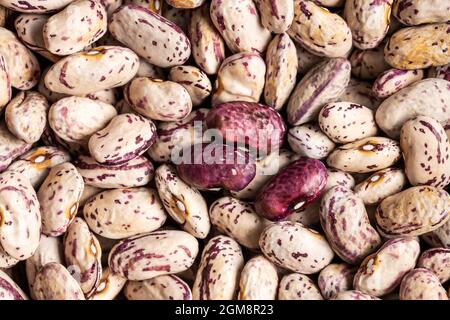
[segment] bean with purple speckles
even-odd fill
[[[138,281],[128,281],[125,287],[124,292],[125,297],[129,300],[192,300],[192,293],[187,283],[175,275],[161,275],[148,280]]]
[[[212,89],[211,83],[208,77],[204,72],[197,68],[192,66],[178,66],[170,69],[169,75],[169,79],[182,85],[188,92],[191,98],[193,106],[199,106],[208,98],[211,93]]]
[[[57,10],[62,9],[74,0],[29,0],[25,1],[17,0],[1,0],[0,5],[10,9],[11,10],[28,13],[44,13],[51,12]]]
[[[400,300],[449,300],[446,290],[442,286],[439,281],[439,278],[429,270],[422,268],[419,268],[412,270],[403,278],[400,288]]]
[[[353,278],[356,272],[357,268],[351,265],[344,263],[333,263],[324,268],[319,274],[318,283],[322,296],[326,299],[331,299],[341,292],[353,289]]]
[[[442,248],[435,248],[433,249],[429,249],[423,252],[420,257],[417,266],[421,268],[425,268],[430,270],[436,275],[437,275],[441,283],[447,282],[450,278],[450,249]]]
[[[247,261],[240,275],[238,299],[241,300],[275,300],[277,295],[278,279],[277,269],[268,259],[261,255],[259,255]]]
[[[353,76],[359,79],[370,81],[377,78],[379,76],[384,72],[390,68],[389,64],[385,60],[382,46],[377,47],[369,50],[362,50],[358,49],[354,50],[349,59],[351,63],[352,71],[351,71]]]
[[[28,300],[27,296],[22,290],[4,271],[0,270],[0,299],[3,300]]]
[[[332,300],[380,300],[380,299],[374,296],[372,296],[368,294],[363,293],[357,290],[349,290],[347,291],[342,291],[332,298]]]
[[[316,124],[310,123],[306,123],[304,124],[292,127],[288,132],[288,137],[287,139],[291,149],[299,155],[315,159],[322,159],[326,158],[329,154],[335,147],[334,143],[325,133],[321,131],[320,127]]]
[[[410,26],[424,24],[446,22],[450,20],[450,7],[446,1],[436,0],[396,0],[393,6],[393,15],[404,24]]]
[[[393,68],[386,71],[379,75],[375,81],[373,85],[373,91],[375,95],[379,98],[386,98],[411,84],[418,81],[422,80],[424,76],[424,71],[420,69],[418,70],[402,70]]]
[[[272,32],[279,34],[285,32],[290,28],[293,21],[294,15],[294,0],[256,0],[255,3],[256,7],[259,9],[261,16],[261,22],[263,26]]]
[[[109,268],[103,269],[102,276],[100,280],[96,289],[89,298],[89,300],[114,300],[119,294],[127,283],[127,279],[116,274],[112,273]]]
[[[317,286],[313,280],[306,275],[298,273],[293,273],[283,277],[280,282],[278,293],[278,300],[324,300]]]

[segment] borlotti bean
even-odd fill
[[[85,295],[88,297],[93,294],[99,283],[102,274],[101,255],[102,251],[99,242],[90,230],[85,221],[81,218],[75,218],[68,228],[64,240],[64,254],[66,263],[73,277],[76,279]]]
[[[400,134],[400,144],[402,151],[405,164],[405,172],[411,185],[429,185],[439,187],[444,187],[450,183],[450,144],[443,126],[436,120],[430,117],[423,116],[419,116],[406,122],[402,127]]]
[[[38,53],[50,61],[55,62],[61,58],[58,56],[53,54],[46,49],[43,36],[43,28],[49,17],[49,15],[37,14],[29,13],[20,14],[15,20],[14,24],[17,34],[19,38],[28,48],[37,53]]]
[[[204,120],[210,109],[201,108],[200,109],[194,110],[184,119],[176,122],[161,122],[157,124],[157,137],[154,144],[149,148],[148,153],[152,160],[158,162],[169,162],[173,153],[177,154],[183,149],[195,144],[202,142],[203,132],[206,128]]]
[[[76,280],[64,266],[56,262],[49,262],[43,266],[37,274],[34,285],[34,295],[37,300],[85,300],[84,294]]]
[[[212,89],[211,83],[208,77],[204,72],[197,68],[192,66],[179,66],[171,68],[169,75],[169,79],[182,85],[188,92],[191,98],[193,106],[199,106],[208,98],[211,93]]]
[[[188,34],[192,47],[192,56],[198,66],[207,74],[212,75],[217,73],[222,62],[225,58],[225,45],[223,39],[211,20],[209,4],[206,4],[192,11],[190,20],[188,26]]]
[[[125,84],[134,77],[137,72],[139,65],[139,60],[137,56],[134,52],[127,48],[116,46],[103,46],[86,51],[75,53],[60,60],[50,67],[45,77],[45,86],[52,91],[63,93],[70,95],[83,95],[106,89],[121,86]]]
[[[371,83],[366,82],[359,80],[355,78],[351,78],[348,84],[343,93],[335,102],[343,101],[346,102],[350,102],[362,105],[367,107],[373,110],[377,109],[380,103],[379,99],[375,96],[373,92]]]
[[[362,291],[354,290],[349,290],[347,291],[342,291],[332,298],[332,300],[380,300],[380,299],[374,296],[367,294],[360,292]]]
[[[239,279],[241,271],[244,266],[244,260],[241,249],[236,241],[229,237],[220,235],[210,239],[203,250],[198,270],[194,282],[192,291],[194,300],[231,300],[236,298],[239,288]]]
[[[433,247],[439,247],[450,248],[450,220],[446,220],[448,221],[445,223],[440,227],[433,231],[422,236],[423,239],[429,244]]]
[[[312,279],[305,275],[298,273],[293,273],[283,277],[280,282],[279,286],[278,295],[278,300],[324,300],[317,286]]]
[[[311,123],[307,123],[301,125],[292,127],[288,132],[287,139],[291,149],[299,155],[315,159],[322,159],[326,158],[329,154],[335,147],[334,143],[326,134],[321,131],[320,127],[316,124]]]
[[[386,98],[411,84],[423,79],[424,73],[422,69],[416,70],[411,70],[389,69],[378,76],[374,83],[373,88],[373,93],[379,98]]]
[[[401,128],[405,122],[419,115],[431,117],[439,121],[443,122],[450,118],[450,91],[448,87],[448,80],[430,78],[416,82],[394,94],[382,102],[376,112],[376,122],[381,129],[390,137],[395,138],[399,137]]]
[[[320,208],[320,219],[322,227],[330,244],[336,253],[346,262],[350,264],[358,264],[369,254],[376,250],[381,242],[378,232],[371,226],[363,201],[359,198],[350,190],[341,186],[335,186],[328,190],[322,198]]]
[[[4,271],[0,270],[0,284],[1,282],[0,291],[0,299],[3,300],[28,300],[27,296],[19,286],[15,283],[13,279],[9,276]]]
[[[41,236],[38,247],[34,253],[33,256],[26,260],[26,274],[29,286],[31,297],[34,298],[34,284],[36,276],[42,267],[48,263],[53,262],[63,264],[64,258],[63,249],[63,245],[61,239],[56,237],[49,237],[41,233]]]
[[[284,221],[271,224],[267,226],[261,235],[259,243],[262,252],[269,260],[278,266],[292,271],[304,274],[313,274],[319,272],[330,263],[334,256],[334,253],[324,236],[323,236],[316,231],[305,227],[302,224],[288,221]]]
[[[275,300],[277,295],[278,281],[278,276],[276,267],[267,259],[264,256],[260,255],[251,259],[247,262],[242,270],[239,283],[239,289],[238,300]]]
[[[383,236],[390,238],[402,236],[418,236],[436,230],[446,222],[450,217],[449,212],[449,207],[450,195],[442,189],[430,186],[415,186],[407,189],[401,192],[386,198],[379,205],[376,212],[376,219],[379,230]]]
[[[44,96],[36,92],[30,91],[25,92],[21,91],[18,95],[9,102],[5,109],[5,121],[8,128],[16,137],[21,139],[30,144],[37,142],[40,138],[46,126],[47,114],[49,107],[48,103]]]
[[[435,0],[421,1],[423,0],[399,0],[394,2],[393,13],[397,19],[398,19],[404,24],[409,26],[430,23],[436,23],[445,22],[450,20],[450,8],[447,2],[443,1]]]
[[[20,260],[14,258],[8,254],[2,249],[0,247],[0,268],[4,270],[8,270],[19,263]]]
[[[320,289],[322,296],[326,299],[331,299],[341,292],[347,291],[353,289],[353,278],[356,272],[357,268],[351,265],[344,263],[333,263],[324,268],[320,273],[318,279],[318,285]]]
[[[209,216],[211,220],[211,224],[217,228],[221,232],[233,238],[240,244],[250,249],[259,249],[259,239],[262,232],[268,223],[266,220],[256,214],[254,206],[250,203],[227,196],[217,200],[209,207]]]
[[[383,50],[380,46],[373,49],[367,50],[362,50],[358,49],[354,50],[352,54],[349,58],[351,63],[352,71],[352,75],[357,78],[364,80],[371,80],[375,79],[386,70],[390,69],[389,65],[385,60]]]
[[[97,287],[90,297],[89,300],[114,300],[119,294],[127,283],[127,279],[111,272],[109,268],[107,268],[102,270],[102,276],[99,282]]]
[[[80,198],[84,188],[84,183],[82,178],[72,163],[66,162],[53,167],[39,189],[37,196],[41,205],[42,223],[42,232],[49,236],[59,236],[66,232],[68,226],[74,219],[77,213]]]
[[[8,129],[4,121],[0,121],[0,172],[2,172],[17,158],[23,154],[31,149],[32,145],[27,143],[13,135]]]
[[[205,200],[201,194],[197,189],[191,187],[180,179],[174,167],[163,163],[156,171],[155,176],[155,183],[162,203],[169,214],[176,222],[180,224],[183,229],[196,237],[202,239],[206,237],[210,230],[210,220],[207,205]]]
[[[297,43],[294,43],[296,48],[298,63],[298,68],[297,70],[298,74],[302,75],[306,74],[309,70],[317,64],[323,61],[325,58],[316,55],[310,52]]]
[[[39,81],[40,73],[40,66],[34,54],[25,46],[21,43],[14,33],[4,28],[0,28],[0,55],[4,58],[8,71],[9,79],[11,86],[20,90],[29,90]]]
[[[261,15],[261,22],[263,26],[272,32],[279,34],[286,32],[290,27],[292,23],[294,16],[294,0],[283,0],[279,1],[263,0],[256,0],[255,3]]]
[[[365,205],[375,205],[382,201],[386,197],[396,194],[403,190],[404,186],[406,185],[407,179],[403,170],[398,168],[390,167],[376,172],[366,179],[355,186],[354,191],[357,196],[362,199]]]
[[[4,252],[13,258],[19,260],[25,260],[33,255],[39,245],[39,241],[41,226],[41,216],[38,199],[35,191],[26,177],[19,173],[6,171],[0,175],[0,246]]]
[[[112,105],[86,98],[72,96],[61,99],[51,106],[48,113],[48,121],[51,128],[62,140],[69,142],[73,142],[81,144],[87,144],[89,137],[99,130],[103,129],[117,114],[116,110]]]
[[[269,44],[266,55],[266,67],[267,67],[265,79],[264,96],[265,102],[277,110],[281,109],[288,100],[289,97],[295,86],[298,66],[298,62],[297,51],[294,43],[287,33],[283,33],[274,37],[274,39]]]
[[[253,0],[239,0],[233,1],[211,0],[210,13],[213,24],[222,36],[229,49],[234,53],[255,51],[260,53],[264,52],[271,38],[271,32],[262,25],[259,13]]]
[[[0,54],[0,113],[7,104],[11,98],[12,93],[11,88],[10,78],[7,65],[4,56]]]
[[[108,190],[100,193],[91,198],[83,207],[83,214],[85,219],[91,230],[101,236],[112,239],[122,239],[144,233],[155,231],[163,225],[167,217],[156,190],[144,187],[138,188],[128,188]]]
[[[336,102],[327,104],[322,108],[319,114],[318,122],[321,129],[328,137],[336,143],[342,144],[356,141],[357,140],[376,135],[378,130],[374,118],[374,112],[370,109],[362,105],[348,102]]]
[[[401,157],[401,150],[397,141],[383,137],[369,137],[350,143],[344,145],[335,149],[331,153],[328,157],[327,160],[328,165],[334,168],[351,173],[367,173],[377,171],[391,166],[397,162]]]
[[[237,192],[233,191],[231,193],[233,196],[239,199],[254,199],[261,188],[275,175],[283,168],[290,163],[298,159],[299,159],[299,155],[293,153],[285,149],[281,149],[273,152],[268,155],[262,159],[255,161],[256,169],[255,176],[245,188]]]
[[[387,294],[396,289],[404,275],[414,268],[421,249],[417,238],[396,238],[388,241],[375,253],[365,258],[358,270],[354,278],[354,287],[355,289],[374,296],[382,296]]]
[[[439,278],[432,272],[426,269],[422,268],[419,268],[412,270],[407,274],[403,278],[400,288],[400,300],[450,300],[445,289],[444,289],[439,281]]]
[[[108,165],[121,164],[137,157],[144,153],[154,142],[156,138],[156,127],[153,122],[139,115],[131,114],[122,114],[113,118],[106,127],[92,135],[89,141],[89,149],[92,156],[98,162]]]
[[[345,20],[338,15],[323,8],[311,1],[298,0],[294,0],[294,19],[288,33],[293,39],[308,50],[317,55],[333,58],[345,56],[350,50],[352,46],[352,33]]]
[[[265,61],[258,53],[250,52],[242,52],[230,56],[223,61],[219,69],[212,98],[213,105],[215,105],[227,102],[239,101],[258,102],[263,92],[265,83],[266,67]]]
[[[142,156],[137,157],[119,165],[104,165],[97,162],[90,157],[81,155],[80,157],[73,162],[84,181],[86,185],[92,186],[105,189],[122,188],[127,188],[143,186],[149,183],[153,177],[154,171],[153,165],[149,160]]]
[[[108,28],[110,33],[118,40],[150,63],[164,68],[185,64],[191,53],[191,45],[189,39],[177,25],[163,17],[147,9],[135,4],[129,4],[122,6],[116,10],[110,19]]]
[[[450,39],[448,35],[449,24],[445,23],[439,24],[429,24],[421,26],[406,28],[397,31],[389,40],[385,47],[384,52],[386,61],[394,68],[411,70],[425,68],[432,66],[440,66],[450,63],[450,55],[447,53],[450,48]]]
[[[43,37],[46,48],[52,53],[58,55],[69,55],[77,52],[101,38],[107,32],[107,17],[105,8],[98,0],[78,0],[68,5],[65,9],[49,17],[43,28]],[[72,28],[76,22],[77,28]]]
[[[186,232],[177,230],[162,230],[149,233],[143,234],[128,238],[123,240],[114,246],[109,254],[108,264],[112,272],[120,275],[130,280],[145,280],[153,278],[157,276],[168,274],[175,274],[189,269],[192,265],[198,253],[198,242],[193,236]]]
[[[337,58],[325,61],[317,65],[307,73],[297,85],[290,97],[287,109],[287,119],[290,125],[299,125],[316,119],[321,108],[326,104],[333,101],[343,94],[350,78],[350,71],[351,67],[349,61],[343,58]]]
[[[192,293],[189,285],[180,278],[174,275],[161,275],[148,280],[138,281],[128,281],[125,287],[124,292],[125,297],[129,300],[192,300]]]
[[[450,278],[450,249],[442,248],[435,248],[433,249],[429,249],[423,252],[420,257],[418,263],[417,262],[418,267],[425,268],[430,270],[439,277],[441,283],[447,282]]]
[[[362,0],[351,0],[345,2],[345,10],[344,15],[352,34],[354,44],[357,48],[365,50],[375,48],[384,38],[388,30],[390,24],[391,8],[394,1],[392,0],[382,1]]]
[[[345,187],[349,189],[353,189],[355,186],[355,181],[354,177],[350,174],[346,172],[332,168],[327,168],[327,183],[324,190],[328,190],[335,186],[340,186]]]
[[[23,2],[19,0],[1,0],[0,5],[15,11],[21,12],[36,13],[43,13],[55,11],[63,8],[74,0],[32,0]]]
[[[133,110],[146,117],[153,120],[166,121],[179,121],[184,119],[189,115],[192,110],[192,101],[188,91],[179,83],[171,81],[165,81],[158,79],[154,79],[146,77],[139,77],[132,80],[125,89],[125,97],[130,104]]]

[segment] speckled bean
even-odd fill
[[[426,186],[419,186],[409,188],[397,194],[385,198],[378,207],[376,213],[376,219],[379,230],[383,236],[390,238],[402,236],[418,236],[437,229],[445,223],[450,217],[449,213],[450,203],[450,195],[445,191],[436,187]]]
[[[328,190],[322,198],[320,209],[320,219],[322,227],[330,244],[335,252],[339,256],[346,262],[352,264],[358,264],[369,254],[376,250],[381,243],[380,237],[376,230],[371,226],[363,201],[359,198],[350,190],[341,186],[335,186]]]
[[[409,26],[430,23],[436,23],[450,21],[450,8],[446,1],[436,0],[398,0],[394,2],[393,11],[393,15],[404,24]]]
[[[331,12],[317,5],[313,1],[294,0],[294,19],[288,33],[294,40],[313,53],[319,56],[323,56],[332,58],[345,56],[350,50],[352,46],[352,36],[351,31],[344,19],[337,14]]]
[[[283,277],[280,282],[278,293],[278,300],[324,300],[318,288],[312,279],[305,275],[297,273],[293,273]]]
[[[439,281],[439,278],[429,270],[422,268],[419,268],[412,270],[403,278],[400,288],[400,300],[449,300],[446,290],[442,286]]]
[[[187,283],[175,275],[162,275],[151,279],[140,281],[128,281],[124,290],[124,294],[127,300],[192,300],[192,293]]]
[[[379,99],[373,94],[372,88],[372,84],[367,82],[361,81],[355,78],[351,78],[348,84],[343,93],[335,102],[343,101],[350,102],[363,105],[373,110],[377,109],[380,103]]]
[[[356,272],[357,268],[351,265],[344,263],[333,263],[324,268],[320,273],[318,279],[318,285],[320,289],[322,296],[326,299],[331,299],[341,292],[353,289],[353,277]]]
[[[328,137],[336,143],[347,143],[376,135],[378,130],[374,118],[374,112],[370,109],[362,105],[348,102],[335,102],[326,104],[321,110],[319,114],[318,122],[321,129]]]
[[[157,231],[128,238],[121,241],[112,248],[108,258],[109,266],[113,272],[118,274],[130,280],[144,280],[167,274],[173,274],[181,272],[191,267],[198,253],[198,242],[193,236],[186,232],[175,230],[168,230],[164,231]]]
[[[327,135],[323,133],[318,125],[311,123],[308,123],[293,127],[288,131],[288,135],[287,139],[289,144],[293,151],[300,155],[315,159],[322,159],[326,158],[329,154],[335,147],[334,143]]]
[[[362,199],[365,205],[375,205],[377,204],[387,197],[395,194],[401,191],[406,184],[407,180],[403,169],[390,167],[376,172],[366,179],[354,187],[355,194]]]
[[[384,137],[369,137],[350,143],[344,145],[335,149],[331,153],[327,159],[328,166],[352,173],[365,173],[377,171],[391,166],[399,160],[401,156],[401,152],[398,142]]]
[[[14,258],[7,253],[0,247],[0,270],[5,270],[3,271],[9,270],[20,262],[20,260]]]
[[[27,178],[18,172],[12,172],[6,171],[0,175],[0,245],[5,252],[12,257],[19,260],[24,260],[32,256],[39,244],[39,240],[41,225],[41,216],[38,199],[34,190]]]
[[[298,64],[298,68],[297,70],[298,74],[303,75],[305,74],[316,65],[324,60],[325,58],[316,55],[310,52],[297,43],[295,43],[296,50],[297,54]]]
[[[14,160],[21,155],[31,149],[32,145],[27,143],[20,139],[14,136],[8,129],[4,121],[0,121],[0,172],[3,172],[12,162]]]
[[[402,151],[405,164],[405,172],[411,185],[429,185],[437,187],[444,187],[450,183],[450,159],[449,141],[442,125],[436,120],[430,117],[422,116],[418,116],[406,122],[402,127],[400,134],[400,144]]]
[[[133,188],[115,189],[102,192],[89,199],[83,209],[83,214],[86,221],[92,231],[104,237],[111,239],[122,239],[144,233],[155,231],[163,225],[167,216],[165,212],[156,190],[143,187],[138,188]]]
[[[327,168],[327,183],[324,190],[328,190],[335,186],[341,186],[349,189],[353,189],[355,186],[355,180],[353,176],[348,173],[347,172],[332,168]]]
[[[408,70],[426,68],[432,66],[440,66],[450,63],[450,55],[447,53],[450,48],[449,26],[446,22],[439,24],[430,24],[422,26],[401,29],[392,35],[385,47],[384,52],[386,62],[395,68]]]
[[[212,90],[212,86],[210,81],[207,75],[202,71],[196,67],[190,66],[179,66],[171,68],[169,75],[169,79],[174,82],[181,84],[188,92],[191,98],[192,103],[194,107],[202,104],[210,95]]]
[[[216,227],[221,232],[233,238],[241,245],[251,249],[259,249],[259,239],[262,232],[266,225],[268,224],[266,220],[257,215],[252,204],[228,196],[217,199],[209,208],[209,214],[212,225]]]
[[[192,101],[188,91],[180,84],[172,81],[166,81],[144,77],[138,77],[131,81],[125,89],[125,97],[135,111],[144,116],[153,120],[166,121],[178,121],[182,120],[188,116],[192,109]]]
[[[192,55],[197,65],[206,73],[211,75],[217,73],[222,62],[225,58],[225,45],[223,39],[211,20],[209,4],[205,4],[196,10],[192,11],[191,18],[188,25],[188,35],[192,45]]]
[[[342,58],[338,58],[325,61],[317,65],[307,73],[297,85],[290,97],[287,109],[287,120],[292,125],[299,125],[316,119],[320,110],[325,104],[333,101],[343,94],[350,78],[350,72],[351,66],[348,60]]]
[[[115,165],[124,163],[137,157],[144,153],[154,142],[156,138],[156,127],[153,122],[139,115],[129,114],[122,114],[113,118],[106,127],[92,135],[89,141],[89,149],[92,156],[95,160],[103,164],[110,165]]]
[[[391,8],[394,1],[392,0],[381,1],[365,0],[350,0],[345,2],[345,11],[344,15],[352,34],[354,46],[364,50],[375,48],[384,38],[388,30],[390,24]]]
[[[263,256],[259,255],[247,261],[240,275],[238,299],[241,300],[275,300],[277,295],[278,279],[277,269],[272,263]]]
[[[101,255],[102,251],[99,242],[89,228],[85,221],[81,218],[75,218],[68,228],[64,238],[64,254],[66,263],[72,275],[76,279],[85,295],[88,297],[94,293],[96,288],[98,285],[102,274]]]
[[[82,177],[71,163],[65,162],[52,168],[40,188],[37,194],[41,206],[42,222],[42,232],[49,236],[58,236],[66,232],[67,228],[76,216],[79,204],[79,201],[83,191],[84,185]]]
[[[241,249],[236,241],[231,238],[220,235],[209,240],[203,251],[199,267],[195,279],[192,291],[194,300],[231,300],[235,298],[239,289],[239,277],[244,264],[244,259],[242,255]]]
[[[171,217],[186,231],[198,238],[204,239],[210,231],[210,219],[208,214],[208,210],[206,202],[201,193],[184,182],[178,175],[174,167],[164,164],[156,170],[155,179],[156,186],[163,205]]]
[[[102,273],[102,277],[101,277],[97,287],[88,300],[114,300],[119,293],[121,292],[127,281],[127,279],[111,272],[109,268],[105,268]]]
[[[381,300],[378,298],[361,292],[357,290],[350,290],[346,291],[342,291],[332,298],[332,300]]]
[[[298,66],[297,50],[294,43],[285,32],[274,37],[274,39],[269,44],[266,55],[266,64],[267,70],[265,78],[264,97],[266,103],[270,106],[277,110],[281,109],[287,101],[295,86]]]
[[[417,259],[420,253],[420,247],[418,239],[414,238],[396,238],[388,241],[375,253],[365,258],[358,270],[354,279],[354,288],[362,292],[379,297],[387,294],[395,290],[400,283],[403,276],[415,267]]]
[[[43,147],[38,147],[22,155],[19,159],[15,161],[8,167],[8,171],[15,171],[20,173],[27,177],[34,188],[38,188],[47,176],[51,168],[64,162],[67,162],[71,160],[70,155],[65,151],[59,148],[48,146],[41,146]]]
[[[27,296],[22,290],[4,271],[0,270],[0,300],[28,300]]]
[[[442,226],[431,232],[423,235],[422,238],[433,247],[442,247],[449,248],[450,250],[450,220],[446,220],[448,221],[442,225]]]
[[[313,274],[319,272],[330,263],[334,256],[334,253],[325,238],[316,231],[305,227],[302,224],[288,221],[272,223],[262,233],[259,241],[261,250],[266,257],[276,265],[288,270],[305,274]]]
[[[34,295],[37,300],[85,300],[83,292],[75,279],[64,266],[56,262],[49,262],[41,268],[41,270],[37,273],[34,285]]]
[[[40,74],[40,67],[36,58],[30,50],[21,43],[14,33],[4,28],[0,28],[0,55],[3,57],[7,67],[11,86],[20,90],[27,90],[36,85],[39,80]]]
[[[160,15],[162,15],[163,9],[165,9],[165,1],[163,0],[123,0],[123,4],[130,4],[130,3],[134,4],[139,5],[150,10],[151,11],[156,13]]]
[[[239,0],[233,1],[211,0],[210,13],[212,21],[217,29],[221,34],[230,50],[234,53],[243,52],[249,52],[253,51],[264,52],[271,38],[271,32],[261,24],[259,13],[253,0]]]
[[[381,98],[385,98],[414,83],[423,79],[424,75],[423,70],[411,70],[389,69],[378,76],[373,85],[373,92],[376,97]]]
[[[181,29],[172,22],[161,16],[147,9],[135,4],[129,4],[121,7],[113,14],[109,23],[109,30],[114,37],[152,64],[165,68],[184,64],[191,54],[191,48],[190,41]]]
[[[395,138],[399,137],[401,128],[406,121],[420,115],[431,117],[440,121],[444,121],[450,118],[450,91],[448,88],[448,81],[441,79],[426,79],[417,82],[399,91],[384,101],[377,110],[376,115],[376,121],[380,128],[389,136]]]
[[[68,142],[73,142],[86,145],[89,139],[95,132],[104,128],[117,114],[116,109],[111,105],[102,102],[80,97],[71,96],[71,97],[64,98],[53,104],[50,108],[48,116],[48,121],[51,128],[59,137]]]
[[[17,138],[21,139],[30,144],[37,142],[40,138],[46,126],[47,114],[49,107],[48,103],[44,96],[36,92],[30,91],[27,92],[21,91],[7,104],[5,111],[5,121],[8,128]]]
[[[214,88],[214,92],[212,98],[213,105],[216,105],[227,102],[240,101],[255,102],[259,101],[264,89],[266,69],[265,61],[258,53],[242,52],[228,57],[223,62],[219,69]]]
[[[7,104],[10,101],[12,93],[11,88],[11,83],[7,65],[6,64],[5,58],[0,53],[0,113]]]
[[[187,28],[191,15],[191,11],[193,10],[187,10],[167,5],[164,5],[162,9],[162,16],[166,19],[170,21],[180,28],[186,35],[187,33]],[[150,9],[151,11],[156,12],[154,11]]]
[[[261,22],[263,26],[272,32],[279,34],[287,31],[290,27],[292,23],[294,16],[294,0],[279,0],[275,1],[269,0],[256,0],[255,4],[259,11],[261,16]]]
[[[123,85],[133,78],[137,72],[139,65],[139,60],[137,56],[134,52],[127,48],[116,46],[103,46],[86,51],[73,54],[60,60],[51,67],[45,76],[45,85],[49,90],[70,95],[83,95],[106,89],[109,89]]]
[[[166,162],[170,160],[173,152],[180,151],[189,146],[202,142],[202,138],[203,130],[207,128],[204,120],[210,109],[200,108],[202,109],[193,110],[187,117],[182,120],[174,122],[161,122],[157,124],[157,137],[154,144],[149,148],[148,153],[152,160],[158,162]]]
[[[25,1],[15,0],[0,0],[0,5],[15,11],[33,13],[44,13],[53,11],[58,10],[63,8],[74,0],[29,0]]]
[[[358,49],[354,50],[352,54],[349,59],[351,63],[352,75],[357,78],[364,80],[372,80],[377,78],[381,74],[390,68],[389,64],[387,64],[384,57],[383,48],[379,46],[373,49],[367,50],[362,50]]]
[[[126,188],[142,186],[146,185],[153,178],[154,170],[152,163],[144,157],[140,156],[119,165],[104,165],[97,162],[89,156],[81,156],[74,161],[74,164],[81,175],[86,185],[90,185],[95,187],[107,189],[116,188]]]
[[[432,249],[429,249],[423,252],[420,257],[417,266],[420,268],[424,268],[428,269],[438,276],[441,283],[447,282],[450,278],[450,249],[442,248],[436,248]]]

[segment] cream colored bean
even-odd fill
[[[319,275],[318,281],[318,285],[320,289],[322,296],[326,299],[331,299],[341,292],[353,289],[353,277],[356,272],[357,268],[348,264],[344,263],[335,263],[329,265],[322,270]]]
[[[380,103],[379,99],[375,96],[372,90],[372,86],[370,83],[358,80],[355,78],[351,78],[348,84],[343,93],[336,101],[337,102],[341,101],[350,102],[362,105],[367,107],[373,110],[376,110]]]
[[[423,79],[424,75],[423,70],[409,70],[389,69],[378,76],[374,83],[373,88],[373,94],[379,98],[385,98],[414,83]]]
[[[357,290],[351,290],[347,291],[342,291],[332,298],[332,300],[380,300],[379,298],[363,293]]]
[[[283,277],[280,282],[278,293],[278,300],[324,300],[318,288],[312,279],[305,275],[297,273],[293,273]]]
[[[290,27],[292,23],[294,16],[294,0],[280,0],[276,1],[266,0],[256,0],[255,3],[261,15],[261,22],[263,26],[272,32],[280,34],[287,31]]]
[[[19,0],[1,0],[0,5],[15,11],[23,12],[36,13],[44,13],[53,11],[61,9],[68,5],[68,4],[74,0],[30,0],[25,3]]]
[[[436,275],[437,275],[441,283],[446,283],[450,278],[450,249],[442,248],[435,248],[433,249],[429,249],[423,252],[420,257],[417,265],[421,268],[425,268],[430,270]]]
[[[10,77],[6,63],[5,58],[0,53],[0,113],[10,100],[12,95]]]
[[[439,278],[429,270],[421,268],[418,268],[411,271],[403,278],[400,289],[400,300],[449,300],[446,290],[442,286],[439,281]]]
[[[27,143],[13,135],[8,129],[4,121],[0,121],[0,172],[3,172],[15,159],[31,149],[32,145]]]
[[[355,180],[353,176],[346,172],[332,168],[328,168],[327,171],[328,176],[325,191],[330,189],[335,186],[341,186],[347,188],[351,190],[355,187]]]
[[[357,78],[368,81],[375,79],[384,72],[390,68],[389,64],[386,63],[383,51],[383,48],[379,46],[373,49],[368,50],[364,50],[356,49],[352,54],[349,59],[351,63],[352,71],[352,75]]]
[[[90,296],[89,300],[113,300],[117,297],[124,287],[127,281],[126,278],[120,276],[111,272],[109,268],[105,268],[102,273],[102,276],[96,289],[94,293]]]
[[[0,270],[0,280],[2,283],[2,285],[0,289],[0,296],[1,300],[28,300],[27,296],[17,284],[12,280],[10,276],[7,275],[4,271]]]
[[[199,69],[195,67],[191,66],[178,66],[170,69],[169,75],[169,79],[174,82],[181,84],[188,92],[191,98],[192,103],[194,107],[202,104],[210,95],[212,90],[212,86],[208,76]]]
[[[247,261],[240,275],[238,300],[275,300],[277,295],[278,281],[278,276],[276,268],[272,263],[263,256],[259,255]]]
[[[162,275],[151,279],[140,281],[128,281],[125,287],[124,292],[125,297],[129,300],[192,300],[192,293],[187,283],[175,275]]]
[[[450,21],[450,8],[447,2],[438,0],[398,0],[394,2],[393,11],[393,15],[404,24],[409,25],[417,25],[429,23],[436,23]]]
[[[322,159],[326,158],[329,154],[335,147],[334,142],[324,133],[323,133],[318,125],[310,123],[306,123],[301,125],[292,127],[288,133],[288,142],[293,151],[300,155],[315,159]]]

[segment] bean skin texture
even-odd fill
[[[439,278],[429,270],[422,268],[419,268],[412,270],[403,278],[400,288],[400,300],[449,300],[446,290],[442,286],[439,281]]]
[[[331,299],[338,294],[345,291],[350,290],[353,286],[353,278],[356,272],[357,268],[348,264],[344,263],[333,263],[324,268],[319,274],[318,283],[322,296],[326,299]]]

